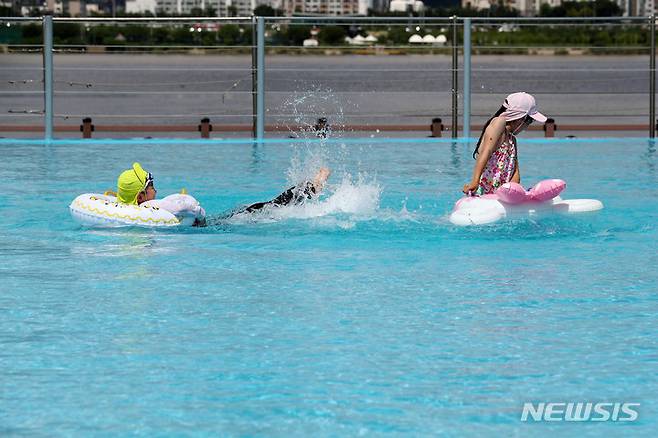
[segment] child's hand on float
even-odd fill
[[[478,187],[479,183],[469,182],[463,186],[463,193],[467,194],[467,195],[471,193],[471,192],[475,192],[475,191]]]

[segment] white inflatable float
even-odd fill
[[[80,195],[73,200],[69,207],[73,219],[82,225],[96,227],[140,226],[145,227],[171,227],[192,226],[196,221],[205,218],[205,212],[196,199],[186,194],[174,194],[159,200],[153,200],[145,202],[140,205],[133,205],[118,203],[115,196],[88,193]]]
[[[498,188],[494,194],[479,196],[466,196],[457,201],[449,219],[453,224],[461,226],[489,224],[507,218],[529,217],[553,213],[576,213],[597,211],[603,208],[602,202],[594,199],[578,199],[564,200],[558,196],[567,185],[564,181],[557,179],[543,180],[527,192],[521,185],[514,183],[507,183]]]

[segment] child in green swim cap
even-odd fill
[[[145,171],[138,162],[134,162],[131,169],[123,171],[117,180],[117,201],[121,203],[136,205],[155,199],[157,191],[154,187],[153,177],[151,173]]]

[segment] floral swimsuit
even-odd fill
[[[477,192],[478,195],[491,194],[499,187],[503,184],[511,181],[516,169],[516,162],[517,154],[516,139],[513,134],[508,134],[499,147],[494,151],[489,159],[481,176]]]

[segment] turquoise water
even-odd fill
[[[591,214],[508,221],[484,227],[457,228],[445,219],[472,169],[471,148],[461,143],[409,141],[279,142],[257,146],[219,142],[161,143],[133,142],[57,142],[50,145],[2,140],[0,167],[0,281],[0,435],[237,435],[300,436],[405,434],[466,436],[655,435],[658,425],[657,271],[658,163],[655,144],[637,139],[600,141],[520,141],[520,168],[524,184],[555,176],[569,182],[564,198],[594,197],[604,201],[605,210]],[[74,224],[67,206],[77,194],[112,189],[117,175],[137,159],[153,174],[161,197],[185,187],[214,215],[238,205],[266,200],[324,164],[334,169],[326,194],[318,203],[279,210],[276,215],[240,218],[206,229],[156,231],[140,229],[91,230]],[[641,403],[637,423],[520,423],[521,407],[524,402],[612,401]]]

